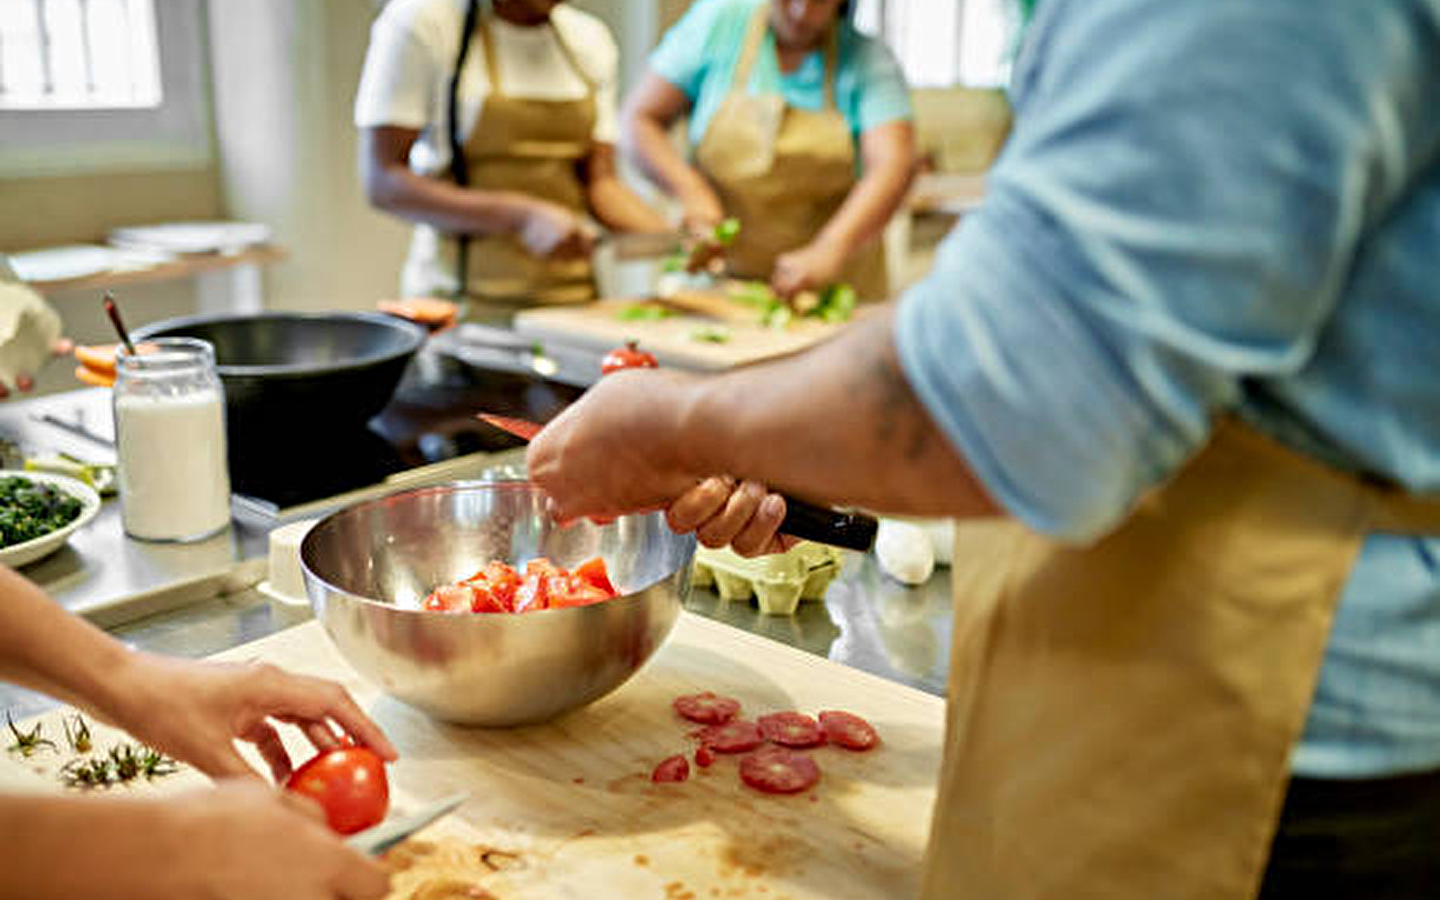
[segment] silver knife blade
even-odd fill
[[[460,792],[430,804],[411,814],[383,822],[347,838],[347,843],[355,849],[372,856],[377,856],[434,821],[458,808],[468,799],[468,792]]]

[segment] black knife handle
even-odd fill
[[[873,545],[878,528],[878,520],[873,517],[859,513],[846,513],[800,501],[787,495],[783,495],[786,505],[786,513],[779,529],[780,533],[803,539],[846,549],[868,551]]]

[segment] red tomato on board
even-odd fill
[[[633,368],[658,368],[658,362],[652,354],[638,349],[637,341],[627,341],[625,346],[611,351],[602,359],[601,368],[602,375],[607,375],[617,371]]]
[[[716,758],[714,751],[707,746],[702,745],[695,752],[694,756],[697,766],[703,768],[707,768],[713,764]]]
[[[657,765],[652,773],[651,780],[656,783],[669,782],[679,782],[687,780],[689,776],[689,763],[684,755],[676,755],[666,758]]]
[[[802,791],[816,784],[821,776],[816,763],[806,755],[797,753],[783,747],[770,746],[745,756],[740,763],[740,775],[745,784],[766,793],[787,794]]]
[[[777,712],[759,717],[758,724],[761,733],[765,738],[773,743],[789,747],[802,748],[812,747],[825,743],[826,734],[816,720],[799,712]]]
[[[697,694],[678,697],[673,701],[672,706],[679,715],[688,720],[702,724],[720,725],[730,721],[740,712],[740,703],[732,698],[720,696],[707,691]]]
[[[753,722],[737,720],[721,725],[711,725],[701,730],[698,735],[701,744],[719,753],[737,753],[752,750],[761,745],[764,741],[759,729]]]
[[[878,733],[867,721],[856,715],[841,711],[822,711],[818,717],[820,725],[830,742],[849,750],[862,751],[870,750],[879,743]]]
[[[286,789],[317,800],[323,808],[330,828],[341,834],[352,834],[382,821],[388,808],[388,784],[382,759],[366,747],[344,747],[319,754],[293,773],[286,783]]]

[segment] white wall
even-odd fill
[[[215,90],[215,112],[223,189],[229,213],[234,218],[264,222],[274,229],[277,241],[291,252],[290,260],[267,270],[267,307],[314,310],[371,308],[376,300],[394,296],[409,232],[403,223],[370,210],[363,196],[356,171],[356,135],[350,119],[353,98],[376,5],[369,0],[209,0],[210,38]]]

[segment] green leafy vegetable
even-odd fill
[[[641,321],[659,321],[675,315],[673,311],[660,305],[642,302],[630,304],[621,309],[616,316],[619,320],[632,322]]]
[[[721,327],[702,326],[693,330],[689,336],[692,341],[707,343],[722,344],[728,342],[731,337],[731,333],[728,329]]]
[[[39,483],[23,477],[9,476],[0,479],[0,548],[22,543],[49,533],[68,524],[79,516],[84,506],[79,500],[49,484]]]
[[[733,243],[741,231],[741,224],[737,218],[726,218],[715,226],[714,233],[714,240],[722,246],[727,246]]]
[[[847,321],[853,316],[858,300],[856,292],[850,284],[838,283],[830,285],[817,297],[810,295],[810,304],[793,307],[784,301],[764,282],[750,281],[737,284],[729,293],[729,298],[733,301],[754,307],[758,311],[760,324],[781,330],[797,318],[818,319],[827,323],[836,324]]]

